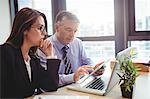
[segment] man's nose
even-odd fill
[[[75,35],[76,31],[71,31],[70,35],[71,34],[73,37]]]

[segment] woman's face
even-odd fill
[[[43,40],[44,36],[45,35],[46,35],[45,29],[45,25],[44,20],[42,16],[39,16],[36,21],[31,27],[30,29],[25,31],[24,34],[24,42],[28,43],[29,44],[31,45],[29,46],[39,46],[41,41]]]

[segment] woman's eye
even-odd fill
[[[41,32],[43,28],[43,27],[42,26],[38,28]]]

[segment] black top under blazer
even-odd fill
[[[48,59],[47,62],[47,69],[43,68],[40,64],[40,60],[34,55],[30,55],[31,61],[30,59],[31,71],[31,78],[32,80],[30,81],[28,73],[23,57],[22,53],[20,48],[15,48],[9,44],[6,43],[0,46],[0,56],[1,54],[0,61],[0,84],[0,98],[23,98],[31,96],[36,92],[34,91],[40,92],[39,89],[41,89],[45,91],[56,91],[58,87],[59,79],[58,71],[60,63],[60,60],[56,59]]]

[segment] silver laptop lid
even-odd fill
[[[118,83],[120,78],[118,77],[117,73],[119,72],[120,66],[116,61],[113,69],[112,72],[110,79],[110,81],[106,90],[106,93],[104,94],[106,94]],[[129,56],[131,51],[131,50],[136,49],[134,47],[130,47],[124,50],[119,52],[116,57],[117,60],[123,57],[124,56]]]

